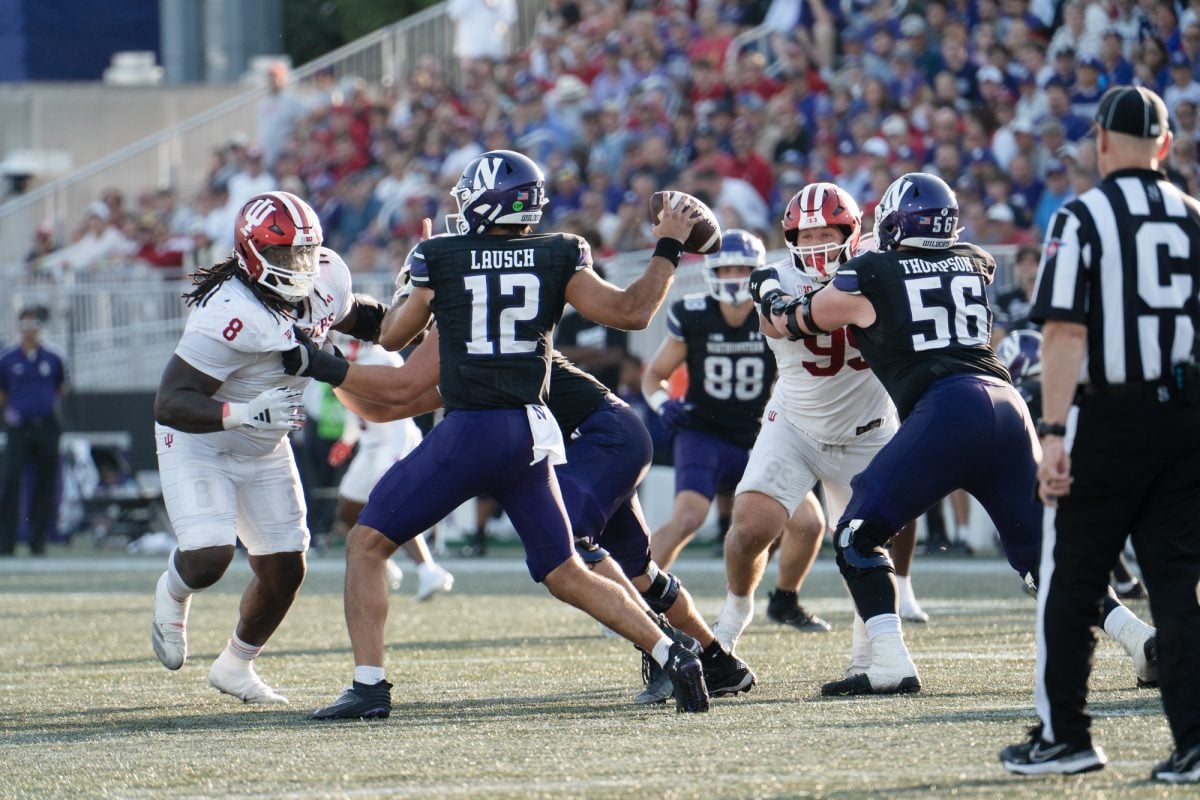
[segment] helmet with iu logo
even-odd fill
[[[235,255],[239,265],[253,282],[289,302],[297,302],[309,296],[319,270],[317,251],[323,240],[320,222],[314,210],[296,195],[283,191],[273,191],[257,195],[249,200],[238,214],[235,231]]]

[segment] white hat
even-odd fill
[[[1015,223],[1015,215],[1011,207],[1005,203],[996,203],[987,209],[986,217],[989,221]]]
[[[886,157],[890,154],[890,149],[886,140],[880,137],[876,136],[866,140],[862,146],[862,152],[871,156]]]

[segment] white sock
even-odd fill
[[[1129,620],[1136,619],[1135,615],[1126,607],[1122,605],[1118,605],[1106,616],[1103,622],[1103,627],[1106,633],[1114,639],[1118,638],[1121,630]]]
[[[235,632],[228,643],[223,655],[227,655],[241,661],[248,662],[253,661],[261,652],[264,646],[249,644],[240,639]]]
[[[1111,611],[1104,620],[1104,630],[1120,644],[1130,657],[1135,657],[1148,638],[1154,634],[1154,628],[1141,620],[1129,609],[1124,606],[1118,606]]]
[[[888,634],[894,634],[902,637],[900,619],[899,614],[886,613],[876,615],[865,621],[865,625],[868,637],[871,642],[875,642],[879,638]]]
[[[969,526],[964,524],[956,525],[956,542],[963,544],[967,544],[970,537]]]
[[[384,680],[385,676],[385,670],[383,667],[365,666],[356,666],[354,672],[354,681],[366,685],[374,685]]]
[[[911,604],[914,598],[911,582],[911,576],[904,576],[896,575],[898,598],[901,604]]]
[[[748,619],[753,616],[754,604],[753,594],[743,597],[727,591],[726,608]]]
[[[186,584],[179,574],[176,566],[175,559],[177,547],[170,552],[168,559],[168,563],[166,572],[167,576],[167,589],[172,598],[179,602],[186,600],[191,595],[197,591]]]
[[[651,657],[661,666],[665,666],[669,656],[669,651],[672,644],[672,640],[664,635],[658,641],[651,650]]]
[[[865,623],[859,615],[855,612],[852,629],[851,669],[858,671],[866,669],[870,667],[872,650]]]
[[[423,562],[418,565],[418,573],[422,576],[430,574],[437,574],[438,572],[437,566],[432,560]]]

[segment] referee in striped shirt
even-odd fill
[[[1130,532],[1150,595],[1151,608],[1157,628],[1159,686],[1176,748],[1169,758],[1153,768],[1151,779],[1175,783],[1200,781],[1200,368],[1196,366],[1200,310],[1200,204],[1167,181],[1160,169],[1172,142],[1165,103],[1151,90],[1126,86],[1111,88],[1101,100],[1095,117],[1100,185],[1063,206],[1050,221],[1030,319],[1044,323],[1043,374],[1044,418],[1037,427],[1044,454],[1038,472],[1040,495],[1046,505],[1038,607],[1035,707],[1041,721],[1027,742],[1004,749],[1000,757],[1006,768],[1024,774],[1085,772],[1103,767],[1104,751],[1092,744],[1086,698],[1099,614],[1109,574]]]

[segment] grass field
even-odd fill
[[[629,645],[602,637],[589,618],[548,598],[513,557],[446,564],[458,576],[455,591],[422,605],[411,601],[412,574],[391,604],[387,658],[395,708],[388,722],[312,723],[305,713],[333,698],[349,682],[352,665],[341,612],[341,566],[337,559],[315,560],[299,601],[258,662],[260,675],[292,700],[289,708],[245,706],[207,686],[207,670],[230,634],[248,569],[243,561],[192,605],[190,661],[176,674],[162,669],[151,652],[148,633],[153,587],[163,559],[95,556],[81,546],[68,556],[0,561],[0,797],[142,798],[540,798],[1047,797],[1070,798],[1195,797],[1195,789],[1167,789],[1146,781],[1151,766],[1171,749],[1156,693],[1135,689],[1132,669],[1115,643],[1102,639],[1091,687],[1097,734],[1111,760],[1104,772],[1071,778],[1014,778],[1000,768],[997,751],[1020,738],[1032,717],[1033,603],[1001,561],[917,559],[915,584],[932,622],[908,627],[908,638],[926,687],[918,696],[822,700],[817,687],[843,671],[849,648],[849,612],[830,559],[823,557],[805,588],[805,602],[836,625],[832,635],[802,635],[769,623],[760,613],[739,647],[760,678],[753,693],[715,702],[708,715],[678,715],[666,707],[635,707],[639,661]],[[686,557],[677,568],[708,618],[714,617],[723,593],[719,561]]]

